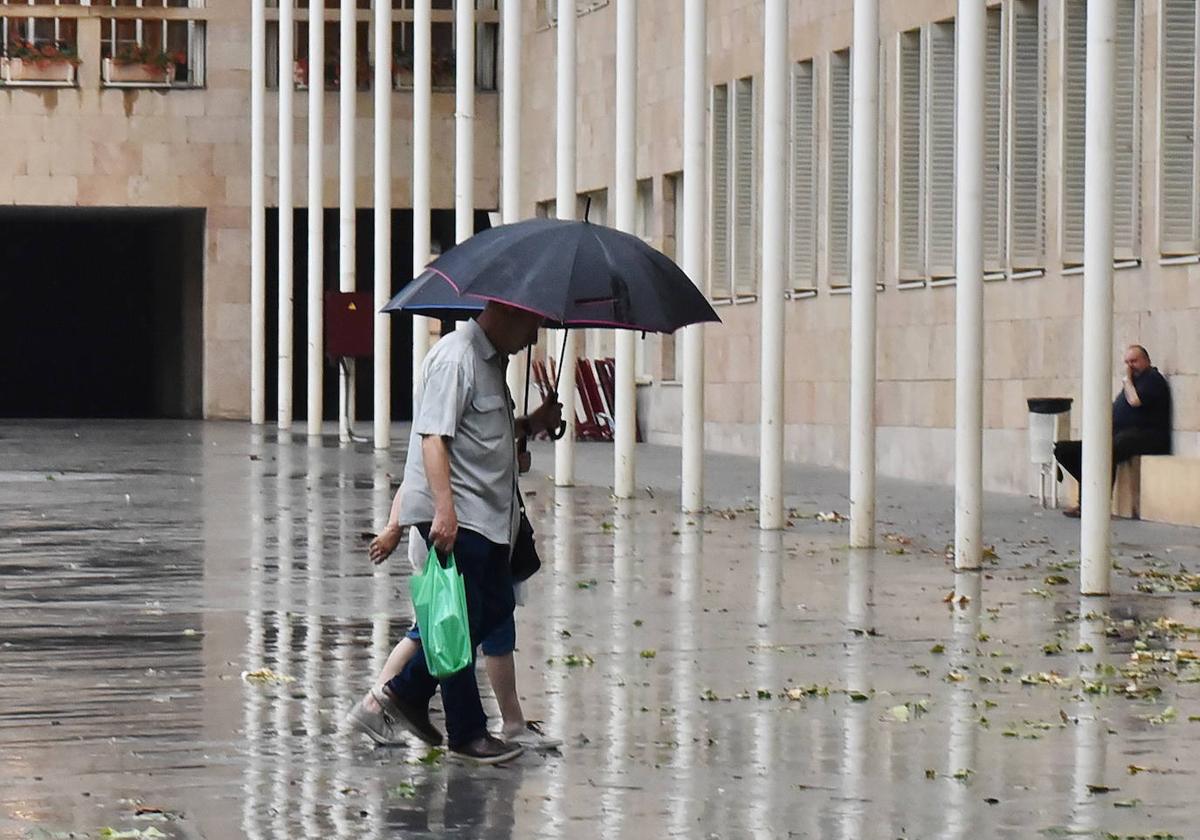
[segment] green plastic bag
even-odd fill
[[[411,578],[411,594],[429,672],[438,679],[447,677],[470,665],[472,650],[464,581],[452,554],[447,557],[444,566],[435,549],[431,548],[428,558],[421,573]]]

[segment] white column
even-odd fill
[[[875,436],[877,239],[878,235],[877,205],[879,0],[854,0],[852,121],[851,320],[850,469],[850,546],[856,548],[871,548],[875,543],[876,452]]]
[[[340,162],[339,167],[339,288],[343,293],[356,291],[355,257],[356,245],[356,170],[355,135],[357,83],[356,40],[356,0],[341,0],[340,42],[339,139]],[[351,359],[346,368],[339,369],[339,438],[344,443],[350,441],[350,427],[354,419],[355,389],[354,377],[355,365]]]
[[[264,110],[265,88],[265,0],[252,0],[251,54],[251,261],[250,276],[251,302],[251,374],[250,415],[252,424],[263,424],[265,420],[265,216],[265,127]]]
[[[1085,195],[1084,334],[1083,351],[1083,434],[1081,550],[1081,593],[1087,595],[1108,595],[1110,579],[1110,523],[1112,418],[1111,411],[1113,320],[1113,257],[1114,121],[1115,3],[1088,3],[1087,32]]]
[[[413,278],[421,274],[429,260],[431,236],[431,198],[430,175],[431,137],[431,0],[415,0],[413,33],[414,55],[413,90],[413,178],[412,182],[413,226]],[[414,315],[412,341],[412,376],[414,407],[422,367],[429,344],[429,319]]]
[[[576,193],[576,23],[575,0],[557,0],[558,4],[556,140],[556,205],[558,219],[571,220],[575,219]],[[556,335],[552,340],[559,349],[558,368],[560,372],[559,396],[564,408],[567,434],[555,444],[555,481],[557,486],[572,486],[574,479],[576,382],[575,377],[577,335],[568,331],[565,342]]]
[[[294,0],[281,0],[279,7],[278,109],[278,247],[277,422],[279,430],[291,429],[293,410],[292,372],[294,281],[293,270],[294,236],[293,162],[294,140],[294,84],[293,77],[294,55]]]
[[[309,8],[308,149],[308,209],[307,362],[307,433],[311,436],[321,435],[324,410],[323,390],[324,386],[323,298],[324,294],[324,153],[325,147],[324,124],[325,115],[324,100],[325,7],[323,3],[315,3]]]
[[[502,70],[502,143],[501,216],[503,224],[511,224],[520,220],[521,108],[521,76],[522,30],[521,0],[503,0],[501,25],[503,65]],[[507,376],[509,388],[518,403],[518,412],[523,409],[523,398],[519,392],[523,385],[525,361],[518,356],[510,360]]]
[[[982,559],[982,459],[983,393],[983,161],[984,139],[983,115],[986,44],[986,8],[984,0],[958,0],[956,67],[958,89],[956,112],[956,394],[955,566],[959,569],[979,569]]]
[[[628,233],[635,233],[636,193],[636,119],[637,97],[637,0],[617,0],[617,11],[615,139],[616,168],[614,188],[615,208],[615,227]],[[636,431],[636,393],[635,376],[636,336],[631,330],[616,331],[616,406],[614,454],[614,495],[620,499],[633,498],[636,480],[635,457]]]
[[[390,444],[391,398],[391,344],[390,315],[380,312],[391,297],[392,223],[391,163],[392,81],[392,17],[391,0],[374,0],[375,51],[374,224],[374,284],[373,411],[374,443],[375,449],[387,449]]]
[[[456,38],[455,59],[456,63],[455,164],[455,223],[456,243],[460,243],[474,234],[474,122],[475,100],[475,25],[474,2],[455,2]]]
[[[684,0],[684,123],[683,128],[684,184],[682,268],[703,292],[706,288],[705,218],[707,209],[707,49],[707,0]],[[682,509],[686,512],[698,512],[703,508],[704,404],[704,326],[696,325],[684,329],[683,340],[682,480]]]
[[[784,279],[786,271],[786,229],[787,217],[786,194],[788,103],[788,25],[787,0],[766,0],[764,20],[764,64],[762,180],[762,255],[760,429],[760,529],[771,530],[783,528],[786,522],[783,501],[784,348]]]

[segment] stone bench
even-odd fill
[[[1137,499],[1137,508],[1141,519],[1170,524],[1200,527],[1200,458],[1177,456],[1143,456],[1139,459],[1139,491]]]

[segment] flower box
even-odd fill
[[[28,84],[62,86],[71,86],[75,84],[76,68],[73,62],[61,60],[29,61],[18,58],[9,58],[2,61],[3,80],[7,84]]]
[[[154,64],[128,63],[114,61],[112,58],[105,58],[103,64],[104,84],[111,86],[123,85],[169,87],[175,83],[176,65],[172,63],[162,66]]]

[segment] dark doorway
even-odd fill
[[[293,278],[293,419],[306,420],[307,366],[307,209],[297,209],[294,214]],[[268,208],[266,223],[266,419],[277,419],[278,399],[278,367],[276,363],[278,338],[278,208]],[[412,316],[400,315],[391,320],[392,419],[411,420],[411,377]],[[392,213],[392,294],[401,290],[412,278],[412,210],[403,208]],[[358,291],[369,292],[374,284],[374,212],[369,209],[358,209],[356,216],[356,284]],[[339,229],[338,209],[324,210],[324,290],[338,289]],[[373,360],[360,358],[355,365],[356,402],[355,415],[360,420],[369,420],[373,412]],[[338,419],[338,372],[334,359],[324,359],[323,420]],[[443,253],[454,245],[454,213],[450,210],[433,210],[431,220],[431,237]],[[476,231],[489,227],[488,211],[475,212]]]
[[[201,417],[202,408],[202,305],[205,210],[199,209],[56,208],[0,207],[0,408],[0,417],[120,418]]]

